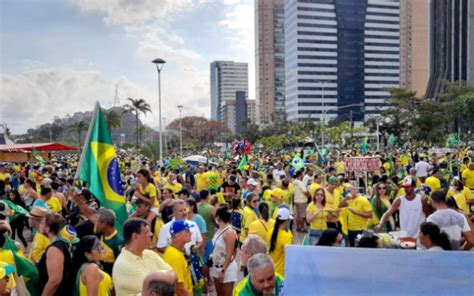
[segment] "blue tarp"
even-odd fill
[[[342,248],[330,247],[286,246],[284,295],[446,295],[474,295],[474,252],[437,251],[428,251],[381,249]]]

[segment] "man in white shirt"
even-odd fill
[[[277,183],[281,181],[281,179],[285,178],[286,177],[286,173],[282,168],[282,164],[277,162],[276,167],[272,172],[273,178]]]
[[[308,203],[308,198],[310,195],[307,188],[302,182],[303,176],[303,172],[304,171],[300,170],[295,173],[295,181],[293,182],[294,188],[294,200],[295,216],[295,220],[297,231],[304,232],[305,218],[306,214],[306,210]]]
[[[448,235],[451,245],[452,250],[459,250],[461,247],[461,238],[463,237],[474,246],[474,233],[472,232],[465,216],[453,209],[449,208],[446,203],[446,195],[443,189],[435,190],[431,195],[431,204],[436,210],[434,213],[427,217],[427,221],[435,224]]]
[[[309,187],[312,183],[313,174],[313,170],[311,168],[307,168],[306,173],[304,176],[302,181],[306,188],[309,189]]]
[[[170,229],[172,224],[175,219],[185,219],[188,224],[190,224],[191,237],[191,241],[186,244],[185,247],[186,254],[190,254],[191,250],[194,253],[198,251],[203,245],[203,241],[198,225],[194,222],[186,219],[187,215],[187,206],[186,202],[180,199],[178,199],[173,201],[173,212],[174,218],[163,226],[160,231],[159,238],[157,244],[157,248],[159,252],[164,253],[165,249],[171,244],[171,234]]]
[[[416,173],[416,177],[419,178],[422,183],[424,183],[425,180],[428,175],[430,170],[434,167],[427,162],[426,161],[426,156],[421,156],[420,159],[420,161],[416,163],[415,167]]]

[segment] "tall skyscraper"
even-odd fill
[[[438,94],[444,89],[444,80],[453,81],[465,80],[474,86],[474,0],[447,0],[441,1],[431,0],[430,25],[430,43],[431,47],[430,62],[430,78],[426,96],[431,99],[437,98]]]
[[[339,115],[349,120],[361,121],[369,116],[377,114],[386,108],[385,102],[389,95],[385,88],[399,87],[400,71],[399,40],[400,4],[397,0],[287,0],[285,8],[285,74],[287,115],[289,120],[296,120],[312,118],[326,121]]]
[[[221,121],[223,120],[224,104],[227,101],[235,101],[236,91],[244,91],[246,95],[246,100],[248,97],[248,63],[240,63],[229,61],[213,61],[210,66],[210,72],[211,114],[211,119]]]
[[[271,122],[275,116],[275,112],[285,112],[285,79],[284,26],[284,0],[255,0],[255,40],[256,48],[255,52],[256,74],[256,88],[257,118],[258,122],[263,124]]]
[[[400,87],[406,89],[416,91],[418,97],[425,95],[429,79],[429,68],[430,46],[429,38],[430,30],[430,0],[400,0]]]

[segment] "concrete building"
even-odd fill
[[[236,132],[236,103],[235,99],[233,100],[227,100],[223,102],[223,105],[221,109],[221,114],[222,118],[221,121],[223,121],[231,132],[234,133]]]
[[[474,86],[474,0],[454,0],[432,1],[430,7],[430,45],[431,49],[430,60],[430,78],[426,94],[427,98],[435,99],[444,88],[444,81],[467,81]]]
[[[428,85],[430,69],[429,70],[430,44],[429,40],[430,28],[430,0],[400,0],[400,87],[406,89],[417,92],[417,96],[424,96]]]
[[[248,119],[253,123],[257,123],[257,107],[256,100],[248,100],[246,101],[247,113],[247,119]]]
[[[229,61],[213,61],[210,66],[210,76],[211,110],[211,119],[221,121],[224,117],[224,102],[229,101],[235,101],[235,95],[236,91],[244,91],[247,99],[248,95],[248,63],[240,63]]]
[[[235,104],[235,120],[236,118],[235,127],[235,132],[238,133],[242,132],[245,128],[245,122],[247,118],[247,102],[245,96],[245,92],[241,91],[237,91],[235,97],[236,97]]]
[[[275,116],[276,111],[278,115],[285,111],[285,79],[284,26],[284,0],[255,0],[255,41],[256,87],[257,121],[264,124],[272,122]]]
[[[285,75],[287,116],[289,120],[314,119],[327,121],[337,116],[341,116],[352,121],[363,121],[366,117],[378,114],[387,107],[385,101],[390,97],[385,88],[399,87],[400,71],[400,26],[400,1],[391,0],[287,0],[285,8]]]

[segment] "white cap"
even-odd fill
[[[256,186],[258,186],[258,183],[255,179],[251,178],[247,181],[248,186],[249,185]]]
[[[277,218],[281,220],[292,220],[293,218],[290,211],[288,207],[286,207],[282,206],[284,207],[279,207],[277,211]]]
[[[416,182],[409,176],[408,176],[403,180],[402,185],[402,187],[408,187],[415,186],[416,184]]]

